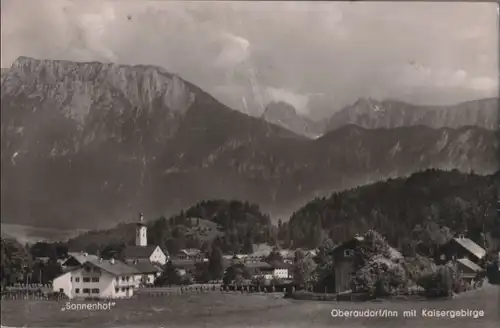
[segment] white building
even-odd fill
[[[157,263],[161,265],[165,265],[169,257],[159,246],[155,245],[148,245],[147,238],[147,228],[143,221],[143,216],[144,215],[140,214],[140,218],[137,224],[136,233],[136,246],[127,246],[124,250],[124,256],[127,262],[138,260],[139,261],[144,260],[148,260],[152,263]]]
[[[135,277],[138,273],[135,268],[120,261],[98,259],[100,260],[91,260],[84,263],[80,266],[69,271],[54,279],[53,284],[53,290],[56,292],[61,292],[68,296],[70,299],[79,298],[129,298],[133,296],[134,289],[136,284]]]
[[[262,277],[267,280],[270,280],[274,278],[279,279],[289,279],[290,275],[288,265],[285,263],[272,263],[272,264],[265,262],[249,262],[244,265],[251,270],[253,278]]]

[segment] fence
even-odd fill
[[[145,296],[149,297],[154,296],[167,296],[172,295],[195,294],[199,294],[220,291],[220,284],[197,284],[195,285],[176,286],[162,287],[142,287],[137,289],[134,294],[138,296],[138,297]]]
[[[3,300],[56,300],[63,299],[65,295],[58,293],[52,293],[52,285],[48,284],[13,284],[15,285],[7,286],[3,287],[0,294],[0,299]]]

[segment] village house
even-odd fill
[[[187,275],[185,274],[192,274],[195,272],[196,266],[197,263],[201,263],[193,260],[187,259],[183,260],[175,258],[170,260],[170,261],[176,270],[180,277]]]
[[[289,279],[290,277],[289,269],[289,265],[285,263],[274,262],[270,263],[264,262],[250,262],[244,264],[249,270],[253,278],[257,278],[262,277],[267,280],[270,280],[274,278],[279,279]]]
[[[470,239],[465,237],[461,234],[441,246],[438,254],[438,258],[436,259],[436,263],[443,264],[449,261],[452,261],[460,259],[467,259],[476,264],[482,267],[482,263],[487,252],[480,246]]]
[[[466,258],[461,258],[463,259],[456,259],[457,263],[458,269],[460,273],[460,277],[464,280],[470,284],[477,279],[478,275],[478,273],[482,273],[483,269],[475,263]]]
[[[356,251],[360,245],[365,241],[363,236],[356,235],[356,236],[340,244],[333,249],[333,260],[335,264],[334,271],[334,282],[335,290],[332,292],[341,293],[350,290],[352,278],[355,273],[354,260]],[[402,254],[397,250],[389,246],[390,259],[396,262],[404,258]]]
[[[83,299],[88,298],[128,298],[132,297],[136,283],[134,278],[138,273],[136,269],[126,263],[112,259],[108,260],[97,259],[99,260],[89,260],[78,267],[69,270],[53,280],[53,291],[63,293],[70,299],[81,298]]]
[[[295,251],[291,250],[283,250],[279,251],[280,254],[283,259],[283,262],[289,264],[293,264],[295,260]]]
[[[174,257],[178,260],[189,260],[195,262],[202,262],[206,261],[205,257],[202,251],[198,249],[181,249]]]
[[[134,261],[141,261],[148,260],[152,263],[157,263],[160,265],[165,265],[169,257],[167,253],[162,250],[159,246],[155,245],[148,245],[147,238],[147,227],[143,221],[143,216],[144,215],[140,214],[139,222],[137,223],[136,232],[136,245],[132,246],[128,246],[123,250],[123,255],[127,262]]]
[[[161,275],[162,270],[159,265],[151,262],[147,259],[138,259],[134,260],[129,260],[125,262],[135,269],[137,273],[134,277],[135,283],[135,287],[137,288],[142,286],[153,285],[156,279]]]

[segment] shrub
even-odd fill
[[[424,275],[416,282],[425,289],[426,293],[429,297],[448,297],[454,295],[452,294],[462,292],[465,284],[461,278],[456,264],[450,262],[442,266],[439,266],[436,271]]]

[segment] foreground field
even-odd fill
[[[56,302],[16,301],[2,302],[2,324],[11,327],[105,327],[135,328],[170,327],[342,327],[350,328],[365,327],[462,327],[497,327],[500,320],[499,287],[488,286],[480,290],[461,295],[452,300],[428,301],[422,302],[414,301],[357,303],[296,301],[286,300],[277,295],[263,295],[214,292],[196,295],[179,295],[167,297],[153,297],[119,301],[109,310],[92,311],[88,310],[60,310],[65,306],[65,302]],[[424,318],[420,315],[421,308],[440,309],[459,309],[482,310],[486,313],[483,318],[476,319],[470,318],[442,319]],[[346,319],[332,318],[331,313],[332,309],[354,310],[367,308],[397,311],[400,316],[389,318],[352,318]],[[402,311],[416,309],[418,314],[415,318],[402,318]]]

